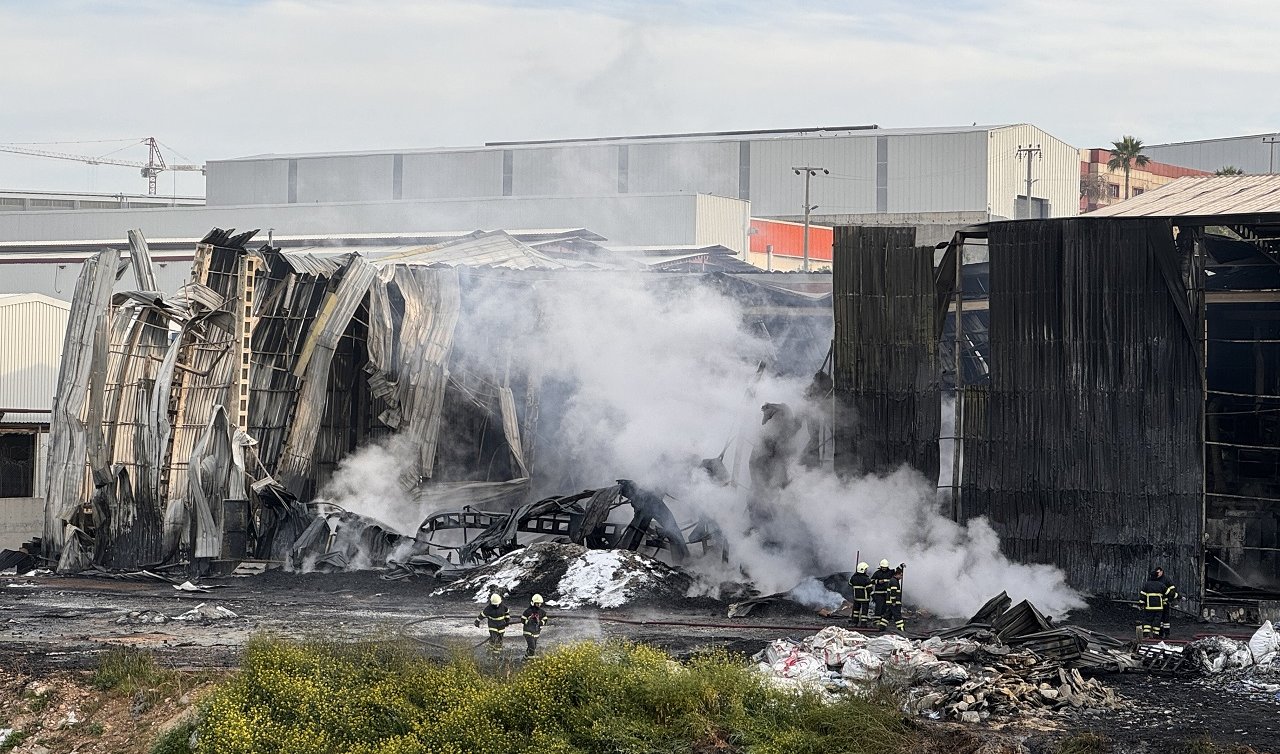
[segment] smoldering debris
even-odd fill
[[[544,486],[581,476],[598,477],[602,466],[581,454],[587,445],[603,449],[587,429],[593,416],[619,415],[579,358],[589,349],[628,342],[628,333],[606,332],[696,302],[692,316],[675,320],[683,335],[663,345],[680,356],[666,361],[658,378],[696,369],[731,376],[742,363],[743,307],[761,305],[756,330],[771,322],[802,350],[807,340],[793,338],[788,322],[821,323],[829,319],[829,297],[791,294],[783,284],[758,285],[752,276],[649,274],[634,260],[615,260],[625,274],[605,273],[605,261],[548,256],[501,233],[478,234],[439,246],[401,249],[381,258],[353,253],[301,253],[247,245],[254,234],[214,230],[197,246],[191,282],[172,297],[153,292],[145,239],[131,232],[135,274],[143,290],[114,294],[119,253],[107,251],[87,263],[75,296],[52,432],[45,536],[40,558],[57,559],[61,571],[155,569],[184,564],[196,575],[246,557],[306,571],[398,566],[402,575],[443,568],[430,525],[425,547],[417,547],[426,513],[462,511],[482,522],[478,543],[448,554],[456,567],[481,564],[516,546],[514,536],[531,522],[554,527],[547,517],[572,517],[578,541],[594,547],[660,548],[682,561],[691,545],[710,540],[717,528],[696,518],[695,536],[686,536],[662,495],[623,479],[617,497],[631,506],[631,521],[606,521],[616,504],[570,512],[548,497],[526,504],[536,471]],[[562,331],[545,320],[567,314],[577,292],[614,287],[613,316],[572,344],[539,342],[528,333]],[[637,462],[615,464],[657,480],[651,440]],[[750,336],[750,364],[779,348]],[[557,437],[533,466],[533,449],[549,433]],[[645,434],[675,436],[651,425]],[[86,461],[93,473],[76,484]],[[659,342],[628,343],[651,351]],[[505,321],[490,321],[496,305]],[[692,448],[696,436],[676,441]]]
[[[491,593],[514,594],[524,597],[537,593],[559,608],[589,607],[614,608],[638,602],[651,603],[683,598],[692,581],[688,575],[656,559],[643,554],[624,550],[592,550],[579,545],[556,543],[538,543],[506,555],[469,573],[465,577],[433,592],[439,595],[466,595],[478,603],[485,602]]]

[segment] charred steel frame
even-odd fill
[[[989,316],[989,341],[981,344],[989,382],[955,385],[961,404],[956,419],[963,449],[952,513],[959,521],[985,515],[1000,534],[1006,552],[1019,560],[1058,564],[1076,587],[1100,594],[1129,595],[1143,571],[1159,562],[1183,582],[1185,592],[1204,599],[1206,578],[1276,584],[1280,563],[1280,216],[1165,218],[1075,218],[997,223],[962,230],[927,276],[908,228],[837,228],[833,296],[836,324],[837,468],[847,472],[881,471],[903,463],[936,475],[938,457],[919,445],[919,432],[936,426],[940,397],[937,376],[963,380],[961,329],[952,323],[951,343],[938,344],[945,323],[964,322],[964,306]],[[990,260],[989,299],[979,302],[959,295],[962,250],[986,242]],[[885,437],[868,440],[856,428],[870,417]]]

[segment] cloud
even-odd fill
[[[1256,94],[1269,89],[1280,59],[1269,33],[1280,21],[1280,6],[1261,0],[1226,2],[1208,16],[1202,3],[1180,0],[1126,3],[1123,14],[1099,0],[1075,2],[920,2],[871,6],[841,2],[477,2],[386,0],[364,4],[314,1],[90,3],[55,0],[41,4],[0,2],[0,65],[22,74],[0,79],[0,141],[77,140],[154,135],[198,160],[264,153],[466,145],[496,140],[876,122],[887,127],[1030,121],[1081,147],[1133,132],[1150,143],[1265,131],[1275,127],[1280,107]],[[144,183],[130,171],[3,155],[0,170],[8,185],[84,191],[96,171],[96,190],[139,190]],[[199,190],[198,176],[178,176],[179,194]]]

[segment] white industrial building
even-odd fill
[[[522,228],[587,228],[617,245],[721,245],[739,252],[746,250],[750,203],[737,199],[699,194],[666,193],[581,197],[531,197],[378,201],[338,201],[302,204],[252,204],[124,210],[0,212],[0,241],[23,242],[82,241],[88,239],[123,240],[130,228],[142,228],[149,238],[201,238],[213,227],[270,230],[278,235],[377,233],[424,233]]]
[[[0,363],[0,549],[13,549],[42,531],[45,462],[50,418],[70,306],[67,302],[36,294],[0,295]]]
[[[794,220],[803,216],[804,180],[792,168],[806,164],[828,169],[811,181],[812,222],[826,224],[911,224],[923,229],[922,241],[945,240],[956,227],[992,219],[1026,216],[1027,158],[1019,156],[1019,147],[1039,146],[1031,161],[1031,212],[1036,217],[1078,214],[1079,151],[1035,126],[1022,124],[912,129],[882,129],[873,126],[774,131],[727,132],[536,142],[491,143],[481,147],[321,154],[265,155],[207,163],[207,203],[213,206],[370,202],[513,201],[554,198],[595,199],[676,193],[704,194],[750,201],[752,216]],[[618,242],[626,243],[598,225],[576,220]]]
[[[134,209],[177,206],[201,206],[205,203],[203,197],[188,197],[117,193],[97,193],[59,192],[24,190],[0,190],[0,212],[18,211],[116,209]]]
[[[1280,165],[1280,133],[1273,133],[1152,145],[1144,145],[1143,153],[1154,161],[1212,172],[1231,165],[1250,175],[1273,173]]]

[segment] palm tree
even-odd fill
[[[1140,154],[1144,145],[1142,141],[1126,134],[1121,141],[1113,141],[1113,148],[1110,152],[1112,156],[1107,165],[1110,170],[1122,170],[1124,174],[1124,195],[1127,200],[1130,195],[1130,170],[1135,165],[1141,167],[1147,165],[1150,161],[1146,155]]]
[[[1230,176],[1245,175],[1244,171],[1232,165],[1227,165],[1214,172],[1216,176]]]

